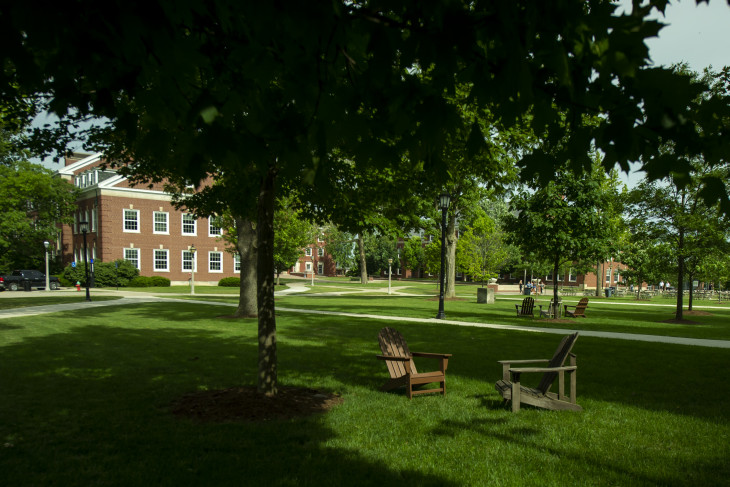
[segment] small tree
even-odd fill
[[[335,224],[328,224],[323,231],[325,243],[325,250],[332,258],[336,264],[336,269],[341,268],[345,274],[353,267],[355,260],[355,235],[345,231],[341,231]]]
[[[403,258],[403,264],[405,269],[409,269],[413,272],[423,267],[425,260],[425,253],[423,243],[423,239],[417,235],[413,235],[404,242],[402,258]]]
[[[458,241],[456,259],[459,270],[468,274],[474,279],[481,281],[484,287],[484,281],[497,276],[497,271],[509,261],[510,255],[502,232],[491,218],[484,214],[477,218],[474,222],[461,236]]]

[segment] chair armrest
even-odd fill
[[[387,360],[402,361],[407,362],[405,361],[410,361],[412,357],[408,356],[396,356],[380,355],[376,355],[376,359]]]
[[[563,366],[561,367],[538,367],[516,368],[509,368],[510,372],[523,373],[540,373],[551,372],[570,371],[577,370],[577,366]]]
[[[452,354],[431,353],[417,352],[412,352],[412,356],[417,357],[439,358],[448,358],[452,356]]]
[[[512,364],[518,364],[541,363],[549,363],[549,359],[528,359],[526,360],[502,360],[497,362],[502,365],[503,379],[505,381],[510,381],[510,370]]]
[[[549,359],[530,359],[526,360],[502,360],[498,361],[498,363],[503,364],[515,364],[536,363],[546,363],[550,361]]]

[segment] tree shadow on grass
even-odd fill
[[[626,467],[619,465],[619,461],[611,461],[610,457],[601,456],[590,450],[578,449],[570,442],[557,443],[541,429],[526,425],[513,415],[505,419],[482,418],[468,421],[443,420],[431,433],[437,436],[455,437],[461,434],[477,434],[518,449],[524,459],[537,457],[545,460],[547,466],[554,468],[554,462],[558,460],[561,470],[571,470],[573,479],[580,479],[584,482],[596,481],[600,475],[600,484],[621,485],[628,482],[633,485],[693,485],[692,477],[699,486],[713,478],[721,469],[712,459],[692,465],[690,473],[681,468],[661,472],[653,475],[642,470],[642,462],[629,462]],[[540,465],[535,464],[529,465],[517,462],[514,466],[516,476],[523,470],[541,470]],[[673,453],[667,452],[667,458],[671,457]],[[662,460],[672,464],[668,459]],[[548,476],[545,483],[549,483]]]
[[[174,417],[169,411],[171,403],[186,392],[255,383],[257,349],[255,341],[181,323],[159,326],[161,315],[166,320],[190,317],[188,311],[179,309],[171,313],[162,309],[156,315],[158,327],[146,329],[142,320],[121,326],[93,325],[74,326],[64,332],[37,337],[26,337],[23,341],[2,347],[4,365],[0,373],[4,398],[0,405],[0,439],[5,445],[0,465],[8,485],[73,485],[86,484],[142,485],[237,484],[263,485],[454,485],[445,478],[416,471],[394,469],[386,463],[365,458],[357,451],[333,448],[326,444],[337,435],[320,415],[303,420],[250,423],[203,424]],[[315,347],[302,346],[284,354],[301,353],[306,356],[316,353]]]

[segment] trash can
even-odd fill
[[[604,291],[605,297],[610,297],[614,296],[615,291],[615,287],[607,287],[609,288],[605,288]]]
[[[527,296],[529,296],[531,295],[532,287],[530,286],[524,286],[523,290],[523,294]]]
[[[29,279],[24,279],[23,282],[23,287],[24,291],[31,291],[31,284]]]

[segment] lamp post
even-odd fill
[[[196,264],[195,255],[197,249],[196,249],[195,245],[191,245],[189,249],[189,250],[191,254],[191,281],[190,294],[193,295],[195,294],[195,285],[194,276]]]
[[[388,260],[389,267],[388,274],[388,293],[390,296],[391,292],[391,282],[392,264],[393,260],[394,259],[390,258]]]
[[[45,241],[43,242],[45,249],[45,290],[49,292],[50,290],[49,266],[49,262],[48,251],[50,243],[49,241]]]
[[[84,221],[79,222],[80,229],[83,235],[84,253],[85,275],[86,301],[91,301],[89,286],[90,282],[89,271],[88,257],[87,240],[87,234],[89,229],[88,222]]]
[[[442,211],[442,224],[441,247],[440,287],[439,310],[436,319],[445,319],[444,302],[445,272],[444,274],[446,251],[446,234],[447,212],[450,202],[450,195],[444,191],[439,197],[439,207]]]

